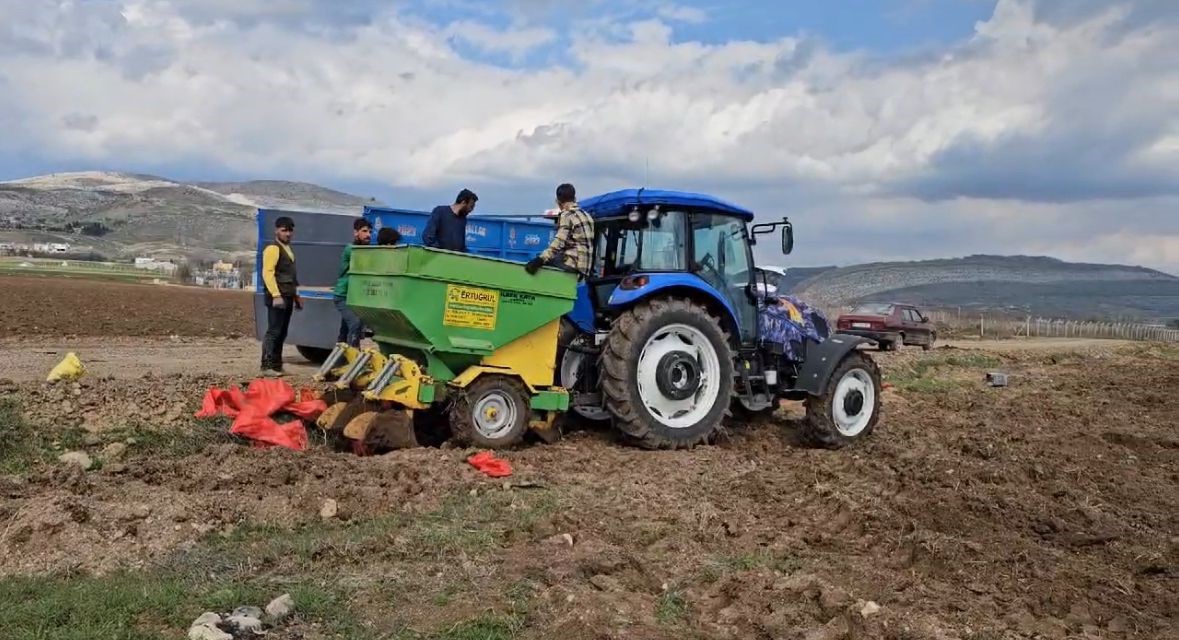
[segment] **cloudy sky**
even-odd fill
[[[737,1],[461,0],[0,0],[0,179],[82,169],[137,171],[184,179],[292,179],[316,182],[412,208],[447,202],[464,185],[480,192],[482,212],[534,213],[550,206],[554,184],[569,179],[585,195],[630,185],[708,191],[755,209],[764,218],[789,215],[797,228],[797,252],[783,264],[816,265],[989,253],[1053,255],[1064,259],[1142,264],[1179,274],[1179,2],[1171,0],[823,0]]]

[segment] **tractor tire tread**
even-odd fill
[[[687,313],[700,317],[721,341],[717,355],[721,368],[721,378],[730,382],[722,385],[719,404],[727,410],[732,382],[732,357],[729,351],[729,338],[715,318],[687,299],[657,298],[638,305],[619,316],[615,321],[604,343],[599,362],[602,389],[606,407],[614,417],[614,424],[626,441],[645,449],[670,449],[689,448],[706,443],[720,433],[726,411],[722,410],[710,419],[713,425],[690,438],[672,438],[660,433],[636,406],[631,394],[631,377],[637,358],[636,350],[641,348],[639,341],[653,317],[667,313]]]
[[[520,444],[528,430],[530,410],[529,393],[523,384],[516,378],[500,375],[485,375],[476,380],[456,395],[450,411],[450,425],[453,437],[459,445],[495,449],[508,449]],[[498,387],[522,403],[516,425],[506,437],[493,442],[479,433],[474,423],[474,409],[472,398],[478,397],[483,391],[493,387]]]
[[[808,396],[805,402],[806,414],[801,432],[803,442],[816,448],[838,449],[867,436],[873,431],[880,418],[882,406],[882,395],[880,386],[881,374],[878,364],[873,359],[858,351],[854,350],[847,354],[834,370],[824,393],[819,396]],[[873,415],[869,423],[860,433],[853,437],[848,437],[840,434],[831,416],[831,407],[838,381],[846,371],[853,368],[865,368],[876,385],[874,400]]]

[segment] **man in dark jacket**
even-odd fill
[[[467,218],[475,208],[478,198],[475,193],[467,189],[463,189],[457,196],[453,205],[441,205],[433,209],[423,234],[423,246],[462,252],[467,252],[465,237],[466,232]]]
[[[294,253],[290,245],[295,225],[290,217],[282,216],[275,221],[275,241],[264,248],[262,259],[262,277],[265,288],[264,299],[268,312],[267,318],[268,322],[262,345],[262,357],[261,361],[262,375],[269,377],[283,376],[282,351],[293,311],[302,308],[302,302],[297,292],[298,284]]]

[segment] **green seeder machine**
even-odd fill
[[[516,262],[414,246],[385,247],[363,246],[353,250],[347,303],[373,331],[377,349],[361,350],[339,344],[317,372],[316,379],[330,382],[324,395],[330,406],[317,422],[321,428],[346,438],[359,453],[416,446],[437,420],[448,420],[452,435],[464,444],[498,448],[519,442],[530,428],[546,440],[555,437],[554,419],[569,407],[569,392],[553,383],[561,317],[572,309],[576,296],[576,276],[548,268],[530,276]]]

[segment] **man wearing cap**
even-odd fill
[[[577,274],[582,280],[590,275],[594,229],[592,218],[578,207],[574,186],[565,182],[556,188],[556,201],[559,211],[557,215],[557,230],[551,243],[541,253],[526,264],[525,269],[530,274],[535,274],[541,266],[549,265]]]
[[[283,375],[282,353],[293,310],[302,308],[302,301],[297,292],[298,284],[294,253],[290,245],[294,230],[294,224],[290,217],[282,216],[275,221],[275,241],[264,248],[262,258],[262,277],[265,288],[264,301],[267,308],[267,330],[262,341],[262,375],[269,377],[278,377]]]

